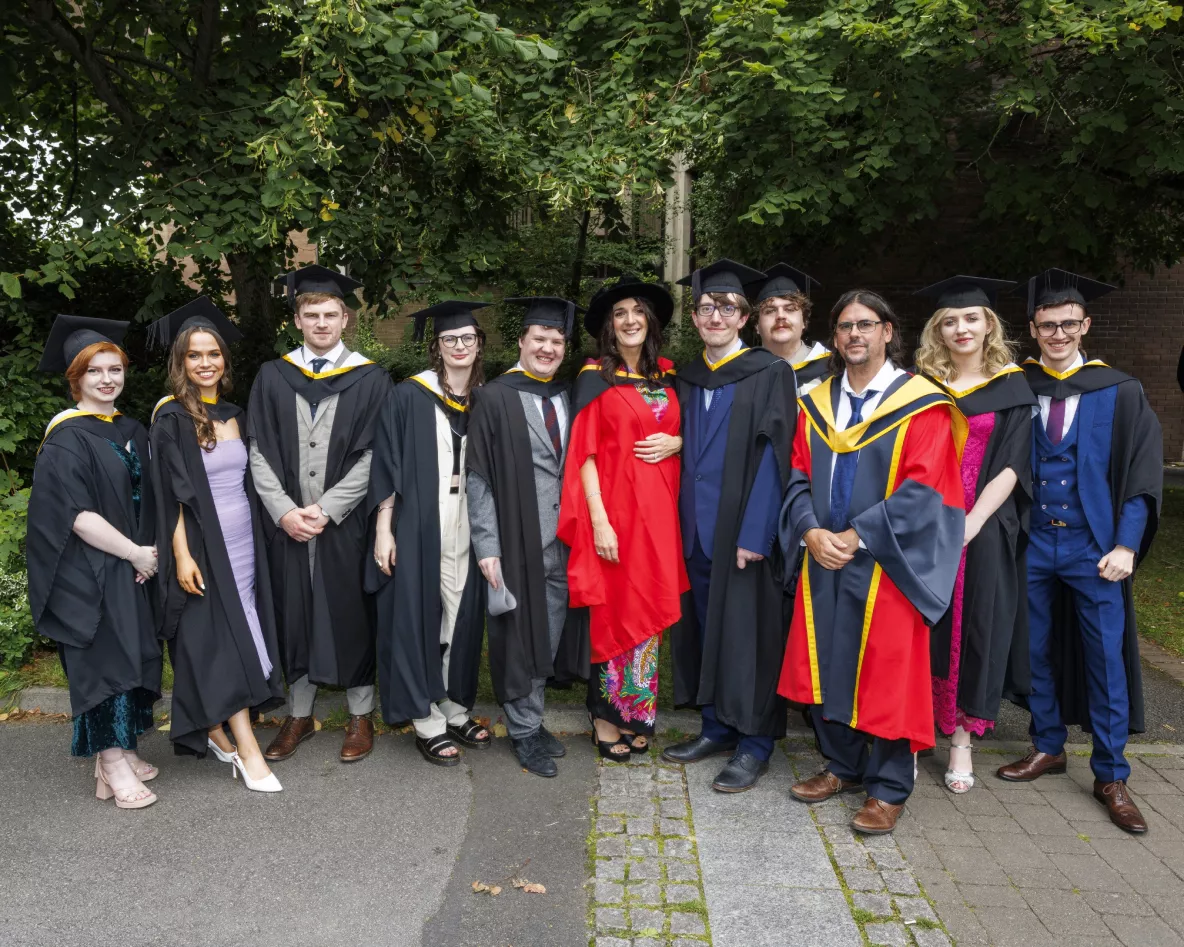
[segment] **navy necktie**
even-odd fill
[[[324,367],[330,360],[324,357],[319,357],[311,360],[311,368],[314,374],[318,374],[323,371]],[[314,419],[319,402],[309,402],[310,412],[310,417]]]
[[[858,451],[836,453],[831,481],[830,502],[830,511],[831,531],[837,533],[849,527],[848,514],[858,461]],[[861,397],[845,392],[851,403],[852,413],[846,427],[850,428],[862,421],[862,410],[869,399],[878,393],[869,389]]]

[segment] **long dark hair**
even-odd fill
[[[645,314],[647,322],[647,332],[638,361],[638,373],[651,385],[661,385],[662,372],[658,360],[662,345],[662,330],[650,301],[640,297],[633,297]],[[618,348],[611,308],[605,318],[598,339],[598,349],[601,375],[609,384],[613,384],[615,373],[619,370],[629,370]]]
[[[448,388],[447,377],[439,337],[434,333],[429,343],[428,352],[431,368],[437,375],[441,390],[447,395],[455,397],[467,398],[473,388],[483,385],[485,381],[483,366],[483,353],[486,342],[486,335],[479,325],[471,327],[477,336],[477,353],[470,376],[468,388],[463,392],[453,392]]]
[[[872,291],[864,289],[855,289],[844,293],[834,305],[830,313],[830,332],[833,350],[829,362],[832,373],[841,376],[847,366],[839,353],[835,337],[836,326],[843,311],[853,303],[858,303],[872,310],[882,321],[891,325],[893,329],[892,339],[886,344],[886,355],[897,367],[901,367],[904,349],[903,335],[899,319],[890,305],[883,297]]]
[[[224,372],[218,384],[219,397],[232,390],[232,368],[230,352],[224,340],[218,332],[210,326],[195,325],[183,329],[175,339],[170,354],[168,369],[168,384],[175,399],[186,411],[194,422],[199,445],[209,453],[216,448],[216,435],[213,423],[209,417],[197,386],[189,379],[186,369],[186,357],[192,335],[205,332],[215,339],[224,361]]]

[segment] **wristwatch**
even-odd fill
[[[324,508],[317,503],[317,509],[320,511],[320,515],[326,519],[330,518],[327,512],[323,509]]]

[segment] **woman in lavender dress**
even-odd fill
[[[262,560],[264,550],[258,504],[248,470],[244,412],[220,397],[230,388],[231,369],[226,340],[238,340],[240,331],[204,296],[153,324],[153,336],[170,347],[169,383],[173,393],[157,404],[150,432],[160,541],[161,636],[167,640],[174,673],[171,737],[176,752],[204,756],[207,750],[234,767],[249,789],[274,793],[282,788],[261,754],[252,726],[250,712],[270,709],[283,701],[269,573]],[[234,743],[226,735],[222,724],[229,723]]]

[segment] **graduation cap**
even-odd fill
[[[709,293],[733,293],[743,296],[745,283],[752,283],[765,278],[765,273],[728,259],[722,259],[707,266],[699,268],[689,275],[678,280],[678,284],[691,287],[695,303],[702,296]]]
[[[124,321],[59,314],[52,325],[38,369],[42,371],[64,373],[79,354],[90,345],[101,342],[105,342],[120,345],[131,322]]]
[[[535,296],[506,298],[503,302],[524,305],[527,309],[523,322],[524,327],[534,325],[559,329],[567,339],[572,337],[576,312],[584,313],[584,309],[573,302],[557,297]]]
[[[1026,294],[1029,320],[1033,317],[1037,308],[1060,305],[1066,303],[1075,303],[1084,306],[1090,301],[1113,291],[1116,287],[1056,268],[1051,268],[1032,277],[1014,291],[1016,295]]]
[[[312,264],[282,275],[275,280],[273,284],[276,290],[286,293],[289,304],[295,310],[296,297],[310,293],[322,293],[345,299],[363,285],[360,281],[355,280],[333,269],[317,264]]]
[[[605,321],[610,315],[615,304],[627,298],[642,298],[650,304],[661,327],[665,327],[672,317],[674,308],[673,297],[661,283],[646,282],[631,274],[623,274],[613,286],[602,287],[593,295],[584,319],[584,327],[592,338],[598,338]]]
[[[243,333],[212,301],[208,296],[203,295],[155,321],[148,327],[148,347],[153,348],[169,348],[175,339],[186,329],[198,327],[211,330],[218,333],[227,344],[232,344],[243,338]]]
[[[433,330],[435,335],[471,326],[479,325],[472,311],[488,307],[489,303],[478,301],[446,300],[414,313],[413,317],[415,321],[414,341],[422,341],[425,335],[426,321],[430,316],[433,320]]]
[[[753,284],[748,284],[757,294],[756,305],[772,297],[787,297],[799,293],[809,297],[813,286],[821,286],[820,283],[799,269],[784,263],[777,263],[765,270],[766,280]]]
[[[981,307],[995,309],[998,293],[1016,286],[1016,281],[958,275],[936,283],[917,291],[913,295],[933,298],[936,300],[935,309]]]

